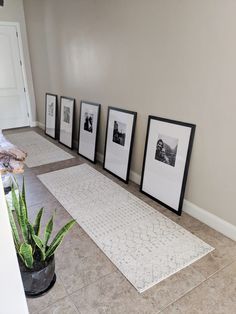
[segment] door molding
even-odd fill
[[[27,110],[29,117],[29,126],[34,126],[34,122],[32,118],[32,106],[29,94],[28,81],[27,75],[26,73],[25,60],[23,51],[23,45],[21,33],[20,24],[17,22],[12,22],[0,21],[0,26],[12,26],[16,28],[16,31],[18,35],[17,38],[19,48],[19,52],[22,64],[22,70],[24,86],[26,91],[25,90],[26,102]]]

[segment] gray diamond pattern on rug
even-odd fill
[[[211,252],[214,248],[209,245],[163,215],[150,206],[109,179],[91,167],[86,164],[81,165],[37,176],[42,182],[101,249],[133,285],[139,292],[143,292],[154,285]]]
[[[22,132],[14,134],[9,134],[6,136],[9,140],[11,142],[24,151],[27,152],[27,157],[25,163],[29,168],[61,161],[73,158],[75,157],[66,152],[49,141],[40,135],[33,131],[28,131],[26,132]]]

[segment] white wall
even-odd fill
[[[4,1],[4,7],[0,7],[0,21],[5,22],[17,22],[20,24],[20,28],[22,39],[24,59],[27,79],[28,90],[29,98],[31,106],[31,119],[32,121],[36,121],[36,108],[34,92],[32,77],[30,60],[28,48],[28,41],[26,32],[25,17],[24,15],[23,0],[6,0],[8,1]]]
[[[147,115],[151,114],[197,124],[186,194],[186,199],[236,226],[235,195],[235,187],[236,169],[235,165],[236,147],[235,135],[236,131],[236,18],[236,0],[230,0],[98,0],[46,0],[42,1],[32,0],[24,0],[31,55],[33,62],[33,72],[37,97],[37,105],[39,121],[44,123],[44,94],[47,91],[77,98],[77,109],[81,99],[102,103],[101,128],[99,143],[99,153],[103,152],[104,144],[107,106],[111,105],[133,110],[138,112],[137,126],[131,167],[136,173],[141,174],[147,119]],[[35,19],[39,21],[36,26]]]
[[[6,205],[1,176],[0,177],[0,257],[0,300],[0,313],[5,314],[27,314],[28,312],[23,286],[19,269],[10,225],[8,217],[7,209]]]

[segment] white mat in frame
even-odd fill
[[[66,152],[49,141],[40,135],[33,131],[29,131],[25,132],[22,132],[14,134],[9,134],[5,136],[14,144],[20,148],[28,154],[25,163],[29,168],[56,162],[74,158],[72,155]]]
[[[139,292],[143,292],[154,285],[192,263],[210,252],[214,249],[203,241],[158,212],[153,208],[106,177],[91,167],[85,164],[37,176],[42,182],[72,216],[133,285]]]

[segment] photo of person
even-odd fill
[[[54,104],[52,101],[48,106],[48,115],[53,117],[54,115]]]
[[[91,114],[87,112],[85,112],[84,126],[84,130],[87,131],[91,133],[93,132],[93,114]]]
[[[66,123],[70,124],[70,107],[64,106],[63,115],[63,121]]]
[[[114,121],[113,138],[113,142],[114,142],[120,145],[125,146],[126,130],[126,124],[116,121]]]
[[[176,158],[178,143],[178,139],[163,135],[159,134],[157,142],[156,147],[155,159],[159,161],[169,165],[173,167],[175,167]]]

